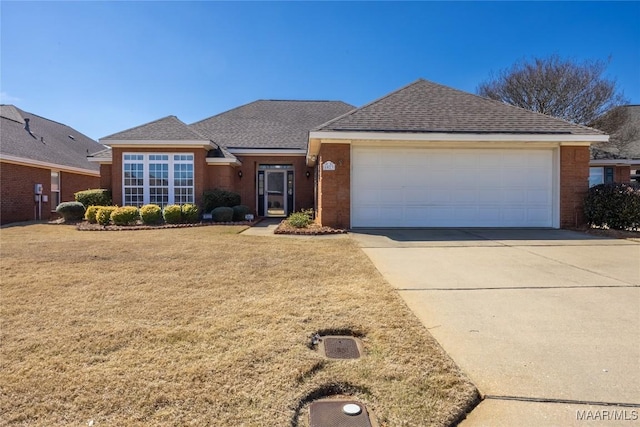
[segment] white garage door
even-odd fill
[[[553,227],[553,149],[443,149],[391,148],[352,146],[351,194],[351,217],[352,227]]]

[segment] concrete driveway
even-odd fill
[[[474,382],[486,399],[462,422],[461,426],[623,426],[640,425],[640,242],[592,237],[581,233],[562,230],[436,229],[357,230],[351,234],[389,283],[393,286],[441,345]]]

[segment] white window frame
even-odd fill
[[[178,194],[179,204],[195,203],[195,158],[194,153],[190,153],[180,152],[176,153],[158,152],[125,152],[122,157],[123,161],[122,172],[122,197],[123,205],[134,205],[139,206],[151,203],[150,164],[167,164],[168,177],[167,182],[168,194],[167,203],[158,203],[157,200],[152,201],[162,207],[176,203],[176,189],[191,189],[190,193],[185,196]],[[143,186],[125,185],[125,164],[142,164]],[[191,165],[191,185],[175,185],[175,165]],[[136,204],[126,203],[126,188],[142,188],[142,201]],[[126,159],[127,156],[136,156],[136,159]],[[154,188],[161,188],[165,186],[154,185]],[[166,160],[161,158],[161,156],[166,156]]]
[[[50,207],[52,212],[56,210],[57,206],[60,202],[61,186],[61,172],[58,170],[51,170],[50,194]],[[54,190],[53,181],[53,175],[57,173],[57,190]],[[55,193],[58,197],[53,198]],[[58,203],[53,203],[56,202]]]

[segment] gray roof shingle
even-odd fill
[[[175,116],[168,116],[127,130],[126,130],[101,138],[100,141],[126,141],[130,140],[153,141],[163,140],[172,141],[207,141],[208,139],[190,128]]]
[[[356,108],[341,101],[306,101],[284,100],[258,100],[250,103],[197,122],[190,125],[191,128],[204,135],[216,143],[229,148],[307,149],[308,131],[321,124]]]
[[[64,166],[99,171],[99,165],[88,162],[86,156],[102,150],[106,148],[87,136],[68,126],[22,110],[12,105],[2,105],[0,111],[0,153],[5,156],[10,156]],[[25,129],[25,119],[29,119],[30,132]]]
[[[421,79],[412,83],[377,100],[317,127],[315,130],[326,131],[365,131],[388,132],[442,133],[485,133],[602,135],[600,131],[583,126],[573,124],[563,120],[526,110]]]
[[[597,144],[600,151],[616,155],[617,158],[640,159],[640,105],[624,105],[616,108],[622,110],[626,115],[626,120],[622,123],[618,129],[611,134],[610,141]],[[598,160],[598,157],[591,157]],[[605,117],[610,113],[605,113]],[[618,142],[621,138],[623,142]]]

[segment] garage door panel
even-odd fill
[[[352,227],[359,227],[497,227],[501,226],[518,227],[551,227],[553,222],[553,150],[493,149],[437,149],[361,147],[354,146],[352,153]]]

